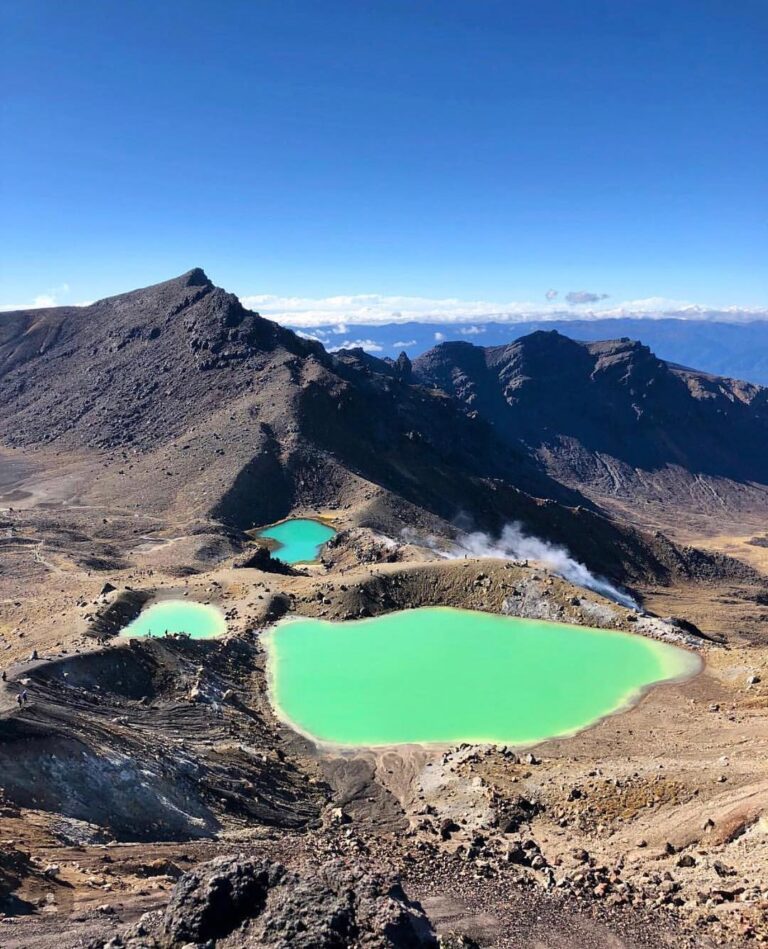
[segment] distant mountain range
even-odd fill
[[[694,525],[698,519],[763,509],[768,501],[768,388],[684,368],[660,360],[646,345],[626,339],[584,343],[551,330],[535,332],[505,346],[481,347],[465,342],[443,342],[413,362],[413,379],[443,390],[492,425],[497,434],[518,451],[522,445],[553,480],[585,494],[600,506],[621,509],[629,520],[661,523],[678,518]]]
[[[317,339],[329,348],[361,346],[374,355],[395,357],[403,349],[413,358],[442,341],[466,340],[485,346],[503,345],[538,330],[555,330],[576,340],[593,341],[626,337],[648,345],[661,359],[718,375],[768,385],[768,321],[735,323],[676,318],[653,319],[631,318],[594,319],[517,322],[484,322],[469,324],[415,322],[383,324],[326,325],[297,331]]]

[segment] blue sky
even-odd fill
[[[588,291],[603,309],[649,298],[714,307],[768,307],[768,6],[764,0],[503,0],[309,0],[62,2],[47,0],[0,0],[0,77],[4,94],[0,157],[0,304],[76,303],[158,281],[199,265],[219,284],[245,297],[318,301],[318,312],[328,297],[370,295],[396,311],[396,298],[479,302],[492,307],[561,306],[582,313],[588,304],[565,304],[567,292]]]

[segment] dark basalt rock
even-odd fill
[[[183,875],[180,879],[164,912],[145,919],[109,942],[109,946],[130,949],[174,949],[189,944],[220,949],[338,949],[361,945],[375,949],[415,949],[438,946],[432,926],[420,906],[409,900],[398,883],[334,861],[312,872],[295,873],[270,860],[241,856],[216,858]],[[102,947],[105,941],[92,942],[91,949]]]
[[[412,364],[410,359],[405,351],[402,351],[395,362],[393,368],[397,378],[406,383],[410,382],[412,377]]]
[[[32,910],[32,906],[18,897],[14,892],[21,884],[24,878],[35,872],[28,853],[17,849],[5,842],[0,848],[0,911],[11,915],[19,913],[27,913]]]
[[[108,639],[116,635],[131,622],[137,618],[145,604],[151,599],[151,594],[145,591],[139,591],[126,588],[96,613],[89,624],[87,631],[88,636],[100,639]],[[112,585],[107,583],[101,592],[114,592],[114,587],[109,591],[105,590]]]
[[[258,916],[263,912],[269,890],[275,888],[285,877],[283,866],[266,862],[234,858],[222,858],[184,875],[174,891],[165,914],[161,934],[170,944],[214,940],[225,937],[249,918]]]
[[[266,613],[266,617],[268,621],[275,621],[286,615],[293,607],[293,603],[289,596],[283,593],[277,593],[271,596],[267,604]]]
[[[519,830],[521,826],[531,821],[531,820],[544,809],[538,802],[529,800],[519,795],[516,800],[510,800],[500,813],[498,823],[499,829],[506,834]]]
[[[708,634],[703,631],[695,624],[689,620],[679,617],[670,616],[664,617],[664,621],[688,634],[707,641],[721,643],[725,641],[722,636],[713,636]]]
[[[278,558],[272,556],[270,551],[265,547],[259,546],[254,549],[250,549],[234,561],[233,568],[246,568],[257,569],[263,572],[275,573],[284,575],[297,576],[302,574]]]

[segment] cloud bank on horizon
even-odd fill
[[[64,305],[61,300],[61,296],[66,297],[70,292],[70,286],[66,283],[50,289],[43,293],[36,295],[31,302],[17,305],[9,304],[0,304],[0,312],[6,312],[16,310],[37,309],[41,309]],[[85,302],[77,305],[87,305]]]
[[[687,301],[657,297],[619,302],[611,301],[607,294],[583,290],[569,291],[562,295],[565,303],[558,301],[559,291],[549,289],[544,295],[545,303],[514,301],[508,302],[368,294],[331,296],[322,298],[288,297],[266,294],[240,296],[243,305],[285,325],[305,329],[340,325],[344,334],[347,326],[363,324],[368,326],[401,323],[475,324],[493,322],[523,322],[537,320],[599,319],[616,318],[678,319],[735,322],[743,322],[768,319],[768,307],[715,307]]]
[[[454,298],[365,294],[322,297],[292,297],[269,294],[244,294],[239,297],[244,306],[282,324],[299,329],[338,327],[335,332],[346,334],[348,325],[377,325],[409,323],[471,324],[458,331],[467,336],[484,331],[475,324],[492,323],[518,323],[530,321],[593,320],[616,318],[676,319],[731,322],[768,321],[768,306],[749,307],[736,305],[719,307],[689,301],[656,297],[616,302],[607,294],[588,290],[573,290],[561,293],[558,289],[549,289],[541,296],[544,302],[469,300]],[[36,296],[30,303],[0,304],[0,312],[46,308],[65,305],[88,306],[92,301],[68,303],[69,286],[64,284]]]

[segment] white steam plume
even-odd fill
[[[482,532],[460,533],[448,547],[433,537],[417,538],[414,529],[407,529],[402,533],[406,541],[428,547],[446,559],[458,559],[467,555],[475,557],[485,557],[514,560],[530,560],[540,562],[557,574],[575,585],[591,590],[629,609],[638,609],[638,605],[633,598],[606,580],[596,576],[583,564],[575,560],[565,548],[526,534],[519,523],[514,522],[505,526],[499,538],[495,540],[488,534]]]

